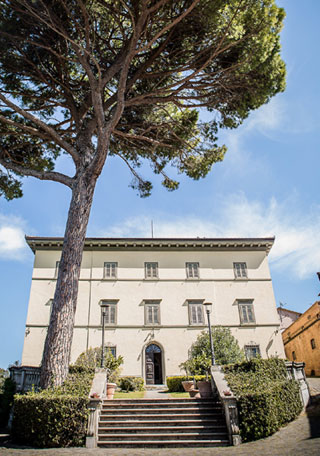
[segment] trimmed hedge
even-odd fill
[[[132,391],[144,391],[144,382],[143,378],[139,377],[129,376],[125,376],[127,377],[122,377],[117,381],[117,385],[121,388],[120,389],[127,392]]]
[[[289,380],[287,377],[285,362],[279,359],[272,358],[267,360],[263,359],[255,359],[239,364],[224,367],[225,376],[231,389],[236,394],[239,414],[240,433],[243,441],[251,441],[266,437],[277,431],[280,427],[296,418],[302,409],[298,383],[294,380]]]
[[[12,427],[12,438],[17,442],[42,448],[47,447],[57,447],[80,446],[84,444],[86,432],[88,415],[88,407],[89,401],[88,397],[94,373],[92,370],[71,367],[67,379],[61,387],[51,388],[38,392],[30,392],[24,395],[15,395],[14,400],[14,413]]]
[[[184,389],[181,382],[195,379],[195,381],[201,381],[206,379],[206,375],[197,375],[193,377],[181,376],[177,376],[167,377],[166,379],[169,392],[184,392]]]

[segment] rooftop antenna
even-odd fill
[[[151,220],[151,237],[153,238],[154,237],[153,232],[153,220]]]

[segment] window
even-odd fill
[[[295,362],[296,358],[296,354],[295,351],[292,351],[292,358]]]
[[[189,321],[190,325],[203,325],[204,323],[203,302],[204,301],[188,301],[189,313]]]
[[[245,355],[248,361],[249,360],[253,358],[258,358],[256,357],[260,356],[260,350],[259,345],[250,343],[250,344],[244,346]]]
[[[105,262],[104,265],[104,273],[103,277],[106,279],[116,279],[117,277],[117,270],[118,264],[115,262]]]
[[[186,274],[188,279],[198,279],[199,277],[199,263],[186,263]]]
[[[104,311],[105,315],[104,321],[105,325],[115,325],[117,321],[117,300],[114,300],[110,301],[101,301],[100,305],[101,307],[101,326],[103,323],[103,313]]]
[[[240,322],[242,325],[251,324],[255,324],[255,319],[253,306],[253,302],[251,301],[238,301],[239,310],[240,318]]]
[[[316,347],[315,339],[311,339],[310,341],[311,345],[311,348],[313,349],[317,348]]]
[[[58,272],[60,263],[60,261],[56,261],[55,271],[54,276],[55,280],[58,276]]]
[[[146,262],[145,265],[145,278],[148,279],[153,279],[158,278],[158,263],[156,262]]]
[[[146,300],[144,301],[145,305],[145,325],[159,325],[160,323],[160,300]]]
[[[116,358],[116,346],[107,345],[106,347],[105,345],[105,348],[106,352],[110,352],[112,355],[112,356]]]
[[[235,278],[246,278],[248,277],[247,272],[247,266],[245,262],[237,262],[233,263]]]

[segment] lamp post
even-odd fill
[[[103,309],[102,314],[102,338],[101,355],[101,362],[100,364],[101,368],[104,368],[104,348],[105,342],[104,344],[105,328],[105,319],[106,313],[105,309]]]
[[[212,303],[210,302],[204,302],[203,305],[205,309],[207,315],[208,325],[209,336],[211,352],[211,363],[213,367],[215,364],[215,360],[213,344],[210,319],[210,314],[212,311]]]

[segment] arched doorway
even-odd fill
[[[159,384],[163,384],[162,365],[162,351],[159,346],[155,344],[151,344],[146,347],[145,352],[146,374],[146,385]]]

